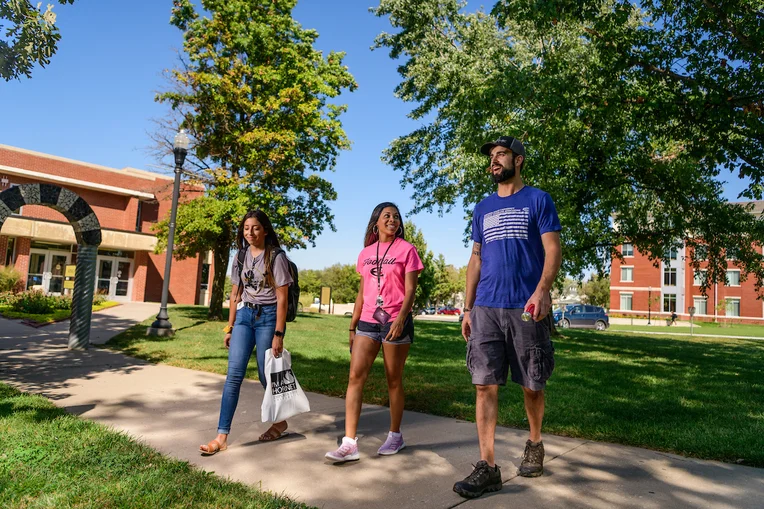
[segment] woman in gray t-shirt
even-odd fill
[[[227,439],[238,400],[240,389],[252,351],[256,351],[259,379],[265,389],[266,385],[264,370],[266,349],[272,348],[274,356],[278,357],[283,349],[288,299],[288,286],[293,283],[286,256],[280,248],[280,244],[270,221],[264,212],[257,210],[246,214],[240,224],[236,246],[247,251],[243,264],[239,266],[238,257],[234,260],[231,275],[233,285],[230,302],[228,326],[224,328],[224,343],[229,352],[227,376],[222,397],[217,437],[205,445],[200,445],[200,451],[205,455],[212,455],[227,448]],[[287,422],[283,421],[274,424],[258,438],[262,441],[276,440],[286,434]]]

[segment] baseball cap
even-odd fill
[[[525,151],[523,143],[515,138],[508,136],[503,136],[492,142],[488,142],[482,145],[480,150],[483,155],[490,155],[490,151],[497,146],[501,146],[509,149],[517,155],[525,156]]]

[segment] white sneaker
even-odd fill
[[[355,439],[345,436],[340,447],[334,451],[326,453],[325,457],[335,462],[342,463],[350,461],[355,461],[360,459],[357,443],[357,438]]]

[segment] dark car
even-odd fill
[[[597,330],[606,330],[609,326],[609,317],[602,307],[581,304],[577,305],[568,306],[564,311],[560,309],[553,312],[553,318],[556,325],[563,328],[593,328]]]
[[[420,310],[420,314],[423,315],[433,315],[437,312],[434,306],[430,306],[424,308]]]

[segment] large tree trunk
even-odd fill
[[[225,287],[225,282],[228,270],[228,264],[230,252],[228,238],[223,242],[219,242],[217,247],[213,250],[214,268],[214,274],[208,317],[212,319],[224,319],[223,307]]]

